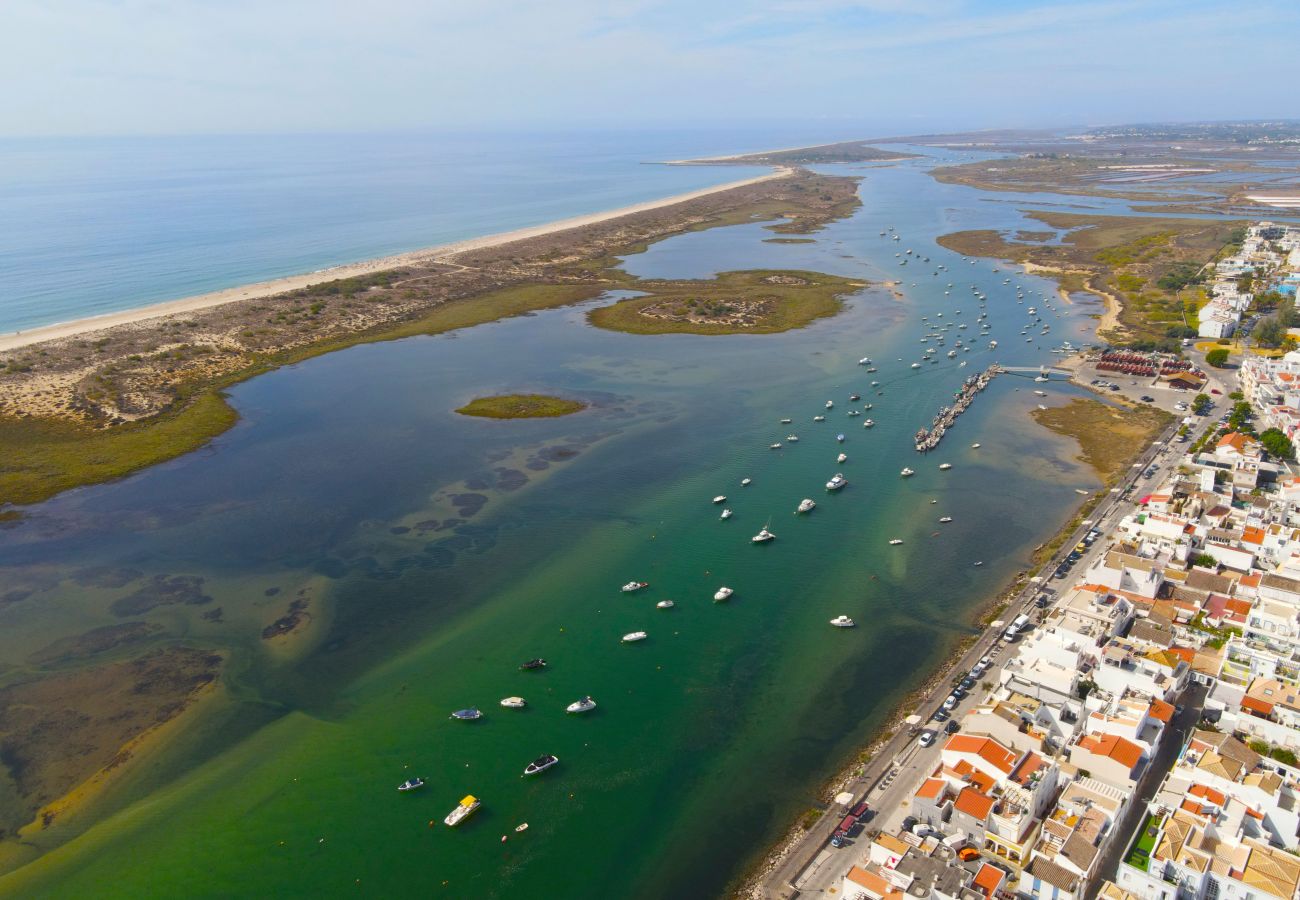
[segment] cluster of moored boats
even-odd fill
[[[927,452],[937,447],[949,428],[954,424],[959,416],[970,407],[976,396],[985,389],[995,376],[1003,370],[995,363],[983,372],[969,377],[964,381],[961,389],[955,394],[953,404],[941,408],[929,427],[918,430],[915,436],[915,449],[919,452]]]

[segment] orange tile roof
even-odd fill
[[[1255,443],[1255,441],[1247,435],[1239,432],[1232,432],[1222,437],[1218,442],[1217,447],[1230,446],[1242,453],[1249,444]]]
[[[1227,799],[1225,794],[1207,786],[1199,784],[1194,784],[1188,791],[1189,795],[1203,798],[1216,805],[1223,806]]]
[[[926,799],[935,799],[939,797],[943,790],[945,783],[942,779],[934,778],[928,778],[916,791],[915,796]]]
[[[1168,648],[1166,652],[1187,662],[1189,666],[1194,662],[1195,656],[1195,652],[1193,649],[1174,645]]]
[[[1237,598],[1230,598],[1225,605],[1226,611],[1240,615],[1247,615],[1251,610],[1253,604],[1248,600]]]
[[[1240,584],[1252,587],[1258,587],[1262,577],[1262,573],[1253,573],[1242,576],[1239,582]]]
[[[902,897],[902,893],[889,882],[879,875],[875,874],[855,865],[849,871],[846,876],[848,880],[862,887],[870,894],[881,898]]]
[[[1087,735],[1078,741],[1080,747],[1096,755],[1108,757],[1123,765],[1131,771],[1141,760],[1141,749],[1135,744],[1124,738],[1111,734]]]
[[[1242,542],[1257,544],[1262,544],[1265,536],[1264,530],[1256,527],[1246,527],[1243,532]]]
[[[959,733],[950,737],[943,750],[976,755],[1004,774],[1011,772],[1016,760],[1016,755],[991,738],[984,738]]]
[[[1164,723],[1168,723],[1171,719],[1175,711],[1172,705],[1158,699],[1153,699],[1148,710],[1148,715],[1155,719]]]
[[[1193,799],[1187,798],[1182,801],[1180,808],[1185,811],[1198,816],[1209,815],[1202,811],[1202,804]]]
[[[973,885],[988,897],[992,896],[1003,882],[1005,875],[1001,870],[984,862],[973,880]]]
[[[973,788],[967,787],[960,792],[953,808],[981,821],[986,819],[993,806],[993,799]]]
[[[1272,713],[1274,706],[1272,703],[1248,695],[1243,697],[1240,704],[1242,708],[1259,713],[1266,716]]]

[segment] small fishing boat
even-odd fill
[[[720,519],[725,520],[730,518],[733,514],[732,510],[728,509],[723,509],[720,515]]]
[[[474,812],[481,806],[481,801],[471,795],[468,795],[462,799],[457,807],[445,817],[444,821],[447,826],[454,827]]]
[[[781,424],[790,424],[793,420],[789,418],[782,418],[780,421]]]
[[[624,643],[638,642],[646,639],[648,636],[647,632],[643,631],[636,631],[624,635],[621,640]]]
[[[977,561],[973,564],[975,567],[979,567],[983,565],[983,561]]]
[[[799,440],[798,436],[792,434],[787,436],[786,441],[789,442],[798,442]]]
[[[529,824],[525,822],[515,827],[515,832],[517,833],[525,831],[529,828]]]
[[[471,721],[476,720],[482,717],[481,711],[476,708],[467,708],[455,711],[451,714],[450,718],[463,721]]]
[[[909,467],[905,467],[901,470],[900,475],[902,477],[909,477],[916,473]]]
[[[775,534],[769,531],[766,526],[761,529],[759,533],[755,535],[751,538],[751,542],[756,544],[773,541],[775,537]]]
[[[981,444],[977,442],[971,445],[972,449],[979,449],[981,446]]]
[[[500,706],[508,708],[524,708],[526,705],[524,698],[515,696],[505,698],[500,701]]]
[[[851,394],[849,400],[852,402],[858,402],[861,398],[859,394],[853,393],[855,394]]]
[[[895,546],[903,544],[903,540],[899,538],[890,539],[888,543],[892,546]]]
[[[527,776],[538,774],[556,765],[559,761],[558,757],[551,754],[547,754],[529,763],[524,770],[524,775]]]
[[[948,516],[944,516],[937,520],[941,523],[948,523],[952,522],[952,517]]]
[[[832,400],[827,400],[825,404],[825,408],[828,409],[832,409],[834,405]]]
[[[846,453],[841,452],[837,457],[837,463],[841,464],[847,461],[848,458]]]
[[[523,663],[518,667],[522,670],[532,670],[545,668],[547,664],[546,660],[540,658],[536,658]]]
[[[946,471],[952,469],[952,464],[948,463],[942,463],[937,467],[942,471]]]
[[[779,442],[773,442],[769,447],[769,449],[776,450],[782,448],[782,444]]]
[[[841,628],[849,628],[854,627],[855,623],[849,616],[841,615],[830,620],[830,625]]]
[[[1034,394],[1040,397],[1046,397],[1047,395],[1045,391],[1039,390],[1034,390]]]
[[[627,593],[634,592],[649,586],[647,582],[641,582],[633,581],[621,587],[621,591]]]
[[[672,609],[675,605],[674,601],[669,599],[659,601],[655,606],[660,609]]]
[[[912,369],[919,369],[922,367],[920,363],[914,363],[910,365]]]
[[[825,416],[823,415],[813,416],[813,422],[825,422]]]
[[[864,357],[859,360],[858,364],[864,366],[869,366],[872,361],[869,357]]]
[[[596,708],[597,704],[592,697],[587,696],[566,706],[566,713],[584,713]]]
[[[875,424],[873,419],[869,418],[864,420],[863,427],[866,428],[872,428]]]
[[[842,443],[843,443],[845,439],[845,435],[842,433],[836,435],[836,441]]]
[[[799,504],[796,510],[796,513],[806,513],[811,511],[815,508],[816,504],[812,499],[804,498]]]
[[[397,790],[400,792],[407,792],[417,790],[425,786],[424,778],[416,778],[408,779],[398,786]]]
[[[850,410],[846,413],[848,417],[857,417],[861,415],[861,412],[857,410]]]
[[[718,495],[713,498],[712,502],[715,504],[719,504],[725,502],[727,498],[725,495]]]
[[[848,483],[842,474],[836,473],[831,480],[827,482],[825,486],[828,491],[835,491],[841,489]]]
[[[749,486],[752,482],[751,478],[746,477],[742,479],[740,483],[742,487]]]
[[[724,586],[718,589],[713,596],[714,601],[719,602],[727,600],[734,594],[734,590],[728,587]]]

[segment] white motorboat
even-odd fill
[[[825,404],[825,408],[828,409],[832,409],[834,405],[832,400],[827,400]]]
[[[864,420],[863,427],[865,428],[869,428],[873,427],[875,423],[873,419],[867,418],[869,419]]]
[[[948,516],[944,516],[937,520],[941,523],[949,523],[952,521],[952,517]]]
[[[720,519],[725,520],[731,518],[733,514],[732,510],[728,509],[723,509],[720,515]]]
[[[854,627],[855,623],[849,616],[841,615],[830,620],[830,625],[841,628],[849,628]]]
[[[527,776],[538,774],[557,764],[560,759],[556,756],[548,754],[539,758],[528,764],[524,771],[524,775]]]
[[[727,499],[725,495],[718,495],[713,498],[712,503],[717,504],[724,503]]]
[[[769,542],[775,539],[775,534],[769,531],[766,526],[760,530],[760,532],[751,538],[751,542],[756,544],[759,543]]]
[[[815,508],[816,504],[812,499],[804,498],[799,504],[795,513],[805,513],[809,512]]]
[[[725,601],[731,597],[734,593],[734,589],[722,585],[713,596],[714,601],[719,602]]]
[[[825,422],[825,416],[823,415],[813,416],[813,422]]]
[[[947,357],[951,359],[957,356],[956,350],[951,350],[947,353]]]
[[[903,544],[903,540],[899,538],[893,538],[895,539],[890,539],[888,543],[892,546],[895,546]]]
[[[675,605],[674,601],[669,599],[659,601],[655,606],[660,609],[672,609]]]
[[[621,587],[622,592],[629,593],[637,591],[649,586],[647,582],[641,582],[633,581]]]
[[[781,449],[783,445],[779,441],[771,444],[769,449],[776,450]]]
[[[587,696],[566,706],[566,713],[584,713],[596,708],[597,704],[592,697]]]
[[[524,708],[526,705],[524,698],[515,696],[505,698],[500,701],[500,706],[508,708]]]
[[[952,464],[948,463],[942,463],[937,467],[942,471],[946,471],[952,469]]]
[[[863,406],[863,410],[870,410],[873,408],[873,404],[869,402]]]
[[[789,442],[798,442],[799,440],[798,436],[792,434],[787,436],[786,441]]]
[[[462,799],[457,807],[443,819],[445,824],[453,828],[478,809],[481,805],[481,801],[471,795],[468,795]]]
[[[742,487],[748,486],[752,483],[752,479],[747,477],[742,479],[740,483]]]
[[[919,369],[922,367],[920,363],[914,363],[910,365],[912,369]]]
[[[1045,391],[1039,390],[1034,390],[1033,393],[1040,397],[1046,397],[1047,395]]]
[[[846,413],[848,417],[857,417],[861,415],[861,412],[857,410],[850,410]]]
[[[843,443],[846,439],[844,433],[839,433],[836,437],[836,442]]]
[[[869,357],[864,357],[859,360],[859,365],[866,366],[870,365],[872,361]]]
[[[416,778],[408,779],[398,786],[397,790],[400,792],[407,792],[417,790],[425,786],[424,778]]]
[[[847,482],[843,475],[837,472],[826,484],[826,489],[830,491],[838,490],[845,486]]]
[[[638,642],[646,639],[648,636],[647,632],[643,631],[636,631],[624,635],[621,640],[624,643]]]
[[[482,718],[482,712],[476,708],[472,707],[455,711],[451,714],[450,718],[461,721],[474,721]]]
[[[836,462],[841,464],[847,461],[848,457],[846,453],[839,453]]]
[[[915,474],[913,469],[906,467],[901,470],[900,475],[902,477],[909,477]]]
[[[789,418],[784,418],[780,420],[781,425],[782,424],[790,424],[793,420]]]
[[[978,449],[982,446],[978,442],[971,445],[972,449]]]

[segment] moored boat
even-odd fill
[[[841,452],[837,457],[837,463],[841,464],[847,461],[848,457],[846,453]]]
[[[670,599],[660,600],[655,606],[660,609],[670,609],[674,607],[675,603]]]
[[[554,766],[559,762],[559,758],[552,754],[548,754],[542,756],[531,762],[526,767],[523,774],[527,776],[538,774]]]
[[[724,508],[720,515],[720,519],[725,520],[730,518],[733,514],[732,510]]]
[[[758,534],[754,535],[751,539],[752,543],[761,543],[773,541],[776,535],[771,532],[765,525]]]
[[[622,586],[621,591],[627,593],[634,592],[642,589],[648,586],[648,583],[632,581]]]
[[[937,520],[941,523],[949,523],[952,521],[952,517],[948,516],[944,516]]]
[[[587,696],[566,706],[566,713],[583,713],[594,709],[597,705],[592,697]]]
[[[729,599],[734,594],[734,590],[732,588],[725,586],[721,586],[715,593],[713,597],[714,601],[720,602]]]
[[[905,467],[901,470],[900,475],[902,477],[909,477],[916,473],[909,467]]]
[[[845,436],[842,432],[836,435],[836,441],[842,444],[845,440]]]
[[[397,787],[398,792],[407,792],[416,790],[425,786],[425,782],[423,778],[416,777],[405,781]]]
[[[526,705],[524,698],[515,696],[505,698],[500,701],[500,706],[508,708],[524,708]]]
[[[847,481],[841,473],[836,473],[831,480],[826,483],[826,489],[830,491],[835,491],[841,489],[846,485]]]
[[[644,631],[636,631],[623,635],[621,641],[624,643],[638,642],[644,640],[648,637],[648,633]]]
[[[473,707],[454,711],[449,718],[462,721],[471,721],[476,720],[482,717],[481,711]]]
[[[713,498],[712,502],[715,504],[719,504],[725,502],[727,498],[725,495],[718,495]]]
[[[468,795],[460,801],[459,805],[448,814],[444,820],[445,824],[453,828],[474,812],[481,806],[481,801],[472,795]]]
[[[854,627],[855,623],[849,616],[841,615],[830,620],[830,625],[841,628],[849,628]]]
[[[544,668],[547,666],[546,660],[541,658],[535,658],[520,665],[520,670],[532,670]]]
[[[938,468],[943,471],[951,470],[952,466],[950,463],[944,463],[940,464]]]
[[[815,508],[816,504],[812,499],[804,498],[799,504],[795,513],[806,513]]]
[[[903,544],[903,540],[899,538],[895,538],[888,541],[891,546],[895,546]]]

